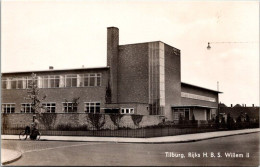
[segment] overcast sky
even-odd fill
[[[159,40],[181,50],[181,81],[216,90],[218,80],[220,89],[224,93],[220,95],[220,101],[229,104],[243,103],[249,106],[253,104],[259,105],[259,1],[209,1],[205,2],[193,1],[169,1],[165,0],[149,1],[135,1],[131,0],[111,1],[30,1],[8,1],[4,0],[1,5],[2,13],[1,26],[2,30],[1,67],[2,72],[44,70],[51,66],[57,69],[88,67],[106,66],[106,28],[110,26],[118,27],[120,32],[120,44],[138,43]],[[247,43],[211,43],[211,50],[206,50],[207,42],[249,42]]]

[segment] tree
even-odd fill
[[[133,121],[135,125],[139,127],[140,122],[142,121],[143,115],[131,115],[132,121]],[[165,120],[164,119],[164,121],[165,121]]]
[[[42,102],[46,97],[46,95],[45,95],[41,98],[40,99],[39,93],[39,89],[37,83],[37,78],[36,74],[32,73],[31,78],[31,82],[29,82],[28,87],[29,88],[27,92],[28,96],[24,98],[27,100],[30,100],[31,102],[32,112],[36,114],[37,115],[42,115],[40,114],[45,111],[42,110],[38,110],[41,109],[41,108],[44,109],[46,108],[41,104]],[[34,119],[33,120],[34,122]]]
[[[219,127],[219,115],[217,115],[215,119],[216,128],[218,129]]]
[[[42,113],[39,119],[40,119],[40,122],[44,124],[42,125],[44,125],[47,130],[48,128],[48,130],[53,128],[55,124],[55,122],[57,115],[56,113]]]
[[[246,122],[250,122],[250,118],[248,114],[246,112],[245,121]]]
[[[232,125],[233,119],[230,115],[230,113],[228,113],[227,116],[227,128],[230,129],[231,129]]]
[[[121,118],[125,115],[119,114],[110,114],[110,116],[109,114],[110,118],[116,127],[119,129],[120,124],[121,120]]]
[[[92,126],[98,130],[100,130],[105,124],[105,115],[101,114],[97,114],[92,113],[88,114],[87,115],[87,119],[88,123],[92,125]]]

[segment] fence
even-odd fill
[[[260,127],[258,123],[241,123],[231,128],[225,124],[204,124],[199,127],[196,125],[166,125],[168,126],[163,125],[159,126],[143,127],[138,127],[128,126],[117,128],[119,129],[108,127],[104,127],[100,131],[93,127],[92,128],[85,126],[62,127],[46,129],[44,126],[39,126],[40,133],[44,136],[86,136],[109,137],[121,137],[144,138],[154,137],[167,136],[173,136],[177,135],[209,132],[236,129],[256,128]],[[16,124],[18,125],[12,125],[2,124],[2,134],[13,135],[18,135],[21,131],[25,129],[26,125]]]

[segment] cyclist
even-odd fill
[[[33,115],[33,123],[31,123],[32,131],[32,132],[30,136],[31,139],[36,139],[38,134],[38,126],[39,122],[36,117],[36,115]]]

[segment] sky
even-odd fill
[[[63,69],[89,67],[99,67],[106,66],[106,39],[107,27],[113,26],[119,28],[120,37],[119,44],[139,43],[159,40],[181,50],[181,81],[211,89],[217,90],[217,82],[219,82],[219,89],[222,93],[219,100],[227,105],[234,104],[259,105],[259,1],[184,1],[154,0],[150,1],[140,0],[115,0],[107,1],[97,0],[79,1],[65,0],[25,1],[3,0],[1,6],[1,72],[47,70],[51,65],[56,69]],[[206,48],[208,42],[212,42],[210,51]],[[213,43],[215,42],[232,42],[230,43]]]

